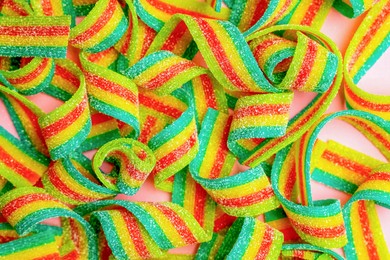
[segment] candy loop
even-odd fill
[[[88,102],[85,84],[85,78],[79,69],[75,66],[73,62],[66,60],[57,60],[57,67],[56,71],[63,77],[68,77],[66,80],[73,84],[77,83],[79,86],[76,85],[73,96],[66,102],[64,104],[48,114],[40,117],[39,122],[42,132],[42,134],[48,147],[51,158],[55,160],[66,156],[80,146],[87,136],[91,128],[91,122]]]
[[[369,93],[362,89],[357,85],[359,81],[389,47],[390,45],[390,38],[388,22],[390,15],[390,1],[386,0],[382,0],[377,3],[369,12],[360,25],[347,49],[345,56],[344,69],[344,79],[345,77],[344,91],[346,99],[347,108],[362,110],[380,116],[386,120],[390,120],[390,96],[383,96]]]
[[[235,216],[257,216],[265,212],[273,209],[279,206],[267,177],[261,167],[253,168],[232,176],[229,175],[235,161],[234,157],[228,150],[226,144],[228,131],[230,124],[228,116],[211,109],[209,109],[204,120],[199,136],[199,141],[200,149],[197,155],[190,164],[190,172],[195,181],[197,181],[222,208],[227,214]]]
[[[5,218],[15,229],[19,235],[23,235],[27,234],[34,229],[38,223],[44,220],[55,217],[69,217],[74,219],[83,231],[76,234],[79,236],[77,246],[77,250],[81,258],[97,259],[97,245],[96,236],[92,228],[87,221],[71,210],[65,205],[61,203],[48,194],[42,189],[34,187],[30,187],[26,188],[20,188],[12,190],[1,197],[0,209],[1,213]],[[70,232],[77,231],[72,229]]]
[[[112,190],[120,192],[129,195],[133,195],[137,192],[152,170],[154,168],[156,161],[152,151],[145,145],[135,140],[126,138],[120,138],[107,143],[100,148],[95,155],[93,161],[93,168],[98,178],[104,185]],[[99,169],[106,158],[119,165],[118,178],[115,178],[113,173],[105,174]]]

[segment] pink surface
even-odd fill
[[[324,128],[320,135],[321,140],[327,140],[331,139],[383,161],[387,162],[375,147],[358,132],[345,123],[337,121],[333,121]],[[363,17],[353,20],[347,19],[332,9],[321,31],[333,39],[338,46],[343,55],[353,34]],[[389,71],[390,57],[390,50],[388,50],[360,82],[359,86],[365,90],[377,94],[385,94],[390,95],[390,89],[384,87],[390,85],[390,75]],[[165,192],[159,191],[154,189],[152,182],[148,180],[137,194],[131,197],[126,196],[128,199],[138,201],[165,201],[170,200],[170,194]],[[314,199],[334,198],[340,199],[343,205],[348,200],[348,196],[341,192],[336,191],[316,182],[312,181],[313,195]],[[45,95],[39,94],[28,98],[39,106],[46,112],[51,111],[60,104],[60,102]],[[377,207],[382,226],[387,244],[390,245],[390,211],[381,207]],[[295,97],[292,111],[293,115],[310,101],[313,95],[300,93]],[[3,116],[6,112],[3,104],[0,102],[0,113],[1,117],[0,124],[15,134],[12,124],[8,116]],[[343,94],[340,92],[327,112],[332,112],[345,109]],[[188,248],[177,249],[173,252],[189,253],[194,250],[194,247],[186,247]],[[77,54],[73,48],[69,54],[74,58]],[[92,156],[94,152],[89,152],[88,155]],[[120,199],[125,197],[120,195]]]

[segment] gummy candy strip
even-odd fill
[[[156,95],[166,95],[181,87],[185,83],[193,78],[206,73],[206,69],[198,66],[193,62],[175,55],[166,51],[159,51],[148,55],[124,72],[124,74],[134,81],[137,86],[153,91]]]
[[[94,174],[92,167],[88,165],[89,161],[85,162],[82,160],[64,158],[51,163],[47,171],[42,178],[42,182],[46,191],[61,201],[71,205],[77,205],[103,199],[110,198],[116,195],[118,193],[100,185]]]
[[[287,146],[277,153],[272,169],[271,178],[271,183],[276,196],[279,200],[293,227],[300,237],[304,240],[314,245],[327,248],[343,247],[347,242],[346,234],[343,217],[341,210],[340,202],[335,200],[330,200],[316,201],[308,206],[298,204],[291,199],[291,195],[293,188],[297,181],[295,166],[296,144]]]
[[[196,182],[186,168],[175,175],[173,188],[172,195],[172,202],[177,204],[184,208],[193,215],[198,222],[201,227],[208,233],[213,233],[214,223],[215,203],[207,193],[201,185]]]
[[[233,153],[240,158],[245,156],[245,150],[241,151],[241,143],[245,144],[245,139],[258,138],[268,138],[284,136],[289,118],[289,110],[293,97],[293,92],[289,93],[266,94],[246,96],[239,99],[236,104],[230,129],[228,140],[228,146]]]
[[[142,185],[156,164],[156,160],[152,151],[145,145],[133,139],[127,138],[121,138],[114,140],[107,143],[100,148],[94,156],[93,163],[93,168],[99,180],[109,189],[128,195],[134,195]],[[105,160],[109,160],[119,167],[117,178],[111,175],[116,172],[112,172],[109,174],[105,174],[99,169]]]
[[[358,189],[344,207],[343,212],[347,228],[348,242],[345,248],[346,257],[349,259],[365,259],[370,258],[385,259],[390,257],[390,253],[385,241],[378,216],[375,207],[375,203],[390,209],[390,164],[383,164],[383,165],[375,169],[372,174],[364,183],[360,185]]]
[[[266,224],[254,218],[245,217],[247,218],[238,218],[229,229],[222,242],[216,234],[212,237],[214,238],[208,242],[201,244],[196,255],[196,259],[209,259],[210,256],[216,259],[278,259],[282,247],[283,239],[283,235],[278,231],[272,228]]]
[[[178,89],[171,94],[183,102],[187,105],[187,109],[181,114],[179,118],[159,132],[149,140],[148,145],[153,152],[156,158],[156,165],[152,172],[154,179],[155,186],[163,190],[171,191],[172,187],[172,181],[171,177],[190,163],[195,157],[198,151],[199,146],[198,142],[197,129],[194,112],[194,107],[189,95],[184,89]],[[153,104],[154,106],[158,104]]]
[[[106,225],[101,221],[102,226],[106,236],[108,244],[116,257],[123,256],[128,250],[123,242],[125,237],[130,237],[133,244],[139,243],[143,244],[150,239],[141,240],[144,236],[138,236],[139,230],[128,228],[120,222],[114,222],[110,214],[104,207],[119,206],[132,214],[126,214],[126,216],[132,216],[138,223],[133,225],[142,226],[147,230],[142,235],[149,237],[163,250],[167,250],[171,248],[184,246],[207,241],[208,237],[192,215],[183,208],[171,202],[154,203],[142,202],[133,202],[122,200],[104,200],[83,205],[76,208],[75,212],[83,216],[88,214],[97,215],[102,219],[109,221],[110,225]]]
[[[344,71],[345,83],[344,91],[348,108],[356,109],[366,111],[382,117],[387,120],[390,120],[390,97],[373,94],[367,92],[357,86],[358,82],[375,63],[390,45],[390,36],[388,27],[390,16],[390,1],[386,0],[382,0],[373,7],[363,21],[354,35],[349,45],[345,55]]]
[[[192,96],[195,108],[195,116],[197,124],[199,130],[207,111],[208,108],[212,108],[228,115],[228,109],[225,94],[221,85],[215,79],[211,74],[204,74],[193,79],[184,86],[184,87]]]
[[[49,150],[51,158],[54,160],[65,157],[71,152],[75,150],[86,138],[91,128],[91,121],[90,116],[84,76],[75,64],[68,60],[57,60],[56,63],[57,67],[61,68],[60,70],[56,69],[56,73],[61,73],[62,78],[71,77],[66,81],[71,81],[71,83],[79,83],[78,89],[75,91],[73,96],[65,103],[49,113],[39,118],[39,124]]]
[[[36,57],[31,60],[27,65],[16,70],[8,71],[1,71],[0,81],[6,86],[10,88],[15,90],[24,95],[30,95],[38,93],[48,86],[54,74],[54,66],[55,68],[54,60],[49,58],[40,58]]]
[[[76,17],[77,16],[87,16],[91,10],[92,10],[95,5],[97,1],[98,0],[72,0],[72,2]]]
[[[12,241],[19,238],[19,236],[9,223],[7,223],[5,219],[0,215],[0,243],[1,241],[0,248],[2,244],[5,243]]]
[[[222,7],[222,0],[206,0],[206,4],[207,2],[216,12],[220,12]]]
[[[31,0],[30,3],[31,6],[34,11],[34,15],[41,16],[53,16],[72,15],[72,21],[75,15],[73,8],[72,1],[70,0],[52,0],[48,1],[42,0]]]
[[[272,227],[283,233],[284,237],[284,242],[287,243],[291,243],[295,242],[300,241],[300,237],[299,236],[295,231],[282,207],[273,210],[265,213],[264,216],[265,222]]]
[[[227,229],[232,225],[237,218],[226,213],[225,212],[221,207],[217,205],[215,212],[214,229],[213,231],[215,232],[222,233],[226,233]]]
[[[34,185],[41,177],[47,169],[49,162],[48,158],[38,152],[30,147],[26,147],[22,142],[7,132],[4,128],[0,127],[0,141],[1,145],[0,150],[0,175],[12,183],[15,187],[28,186]]]
[[[20,16],[28,16],[33,14],[33,11],[30,6],[26,1],[20,0],[6,0],[1,3],[1,14],[7,16],[11,16],[15,17]]]
[[[90,132],[85,141],[81,145],[78,150],[82,152],[91,150],[99,148],[107,142],[121,137],[121,135],[118,126],[117,120],[111,117],[95,111],[93,113],[91,110],[91,117],[92,127]]]
[[[220,12],[217,12],[206,3],[197,1],[191,1],[183,2],[179,0],[138,0],[134,1],[137,13],[140,18],[149,26],[158,32],[165,25],[163,24],[170,20],[172,16],[178,13],[183,14],[190,15],[194,17],[198,17],[205,18],[221,20],[227,20],[230,12],[227,8],[222,8]]]
[[[301,259],[330,259],[343,260],[344,258],[332,250],[308,244],[283,244],[282,249],[282,253],[281,251],[282,258],[285,257],[289,258],[291,257]]]
[[[15,229],[19,235],[23,235],[27,234],[34,229],[38,223],[44,220],[55,217],[69,217],[77,220],[83,231],[78,233],[78,239],[77,247],[78,251],[82,257],[90,259],[97,259],[97,245],[96,236],[92,228],[82,217],[71,210],[65,205],[61,203],[48,194],[42,189],[34,187],[26,187],[24,188],[18,188],[11,191],[2,196],[0,205],[1,213],[5,218]]]
[[[256,61],[251,53],[250,49],[243,36],[237,28],[229,22],[206,19],[201,19],[183,15],[175,15],[170,19],[156,36],[148,52],[150,53],[160,50],[167,50],[164,43],[171,39],[175,39],[176,46],[181,46],[180,50],[185,50],[192,45],[187,36],[179,38],[175,36],[176,28],[181,27],[182,32],[190,33],[210,70],[215,77],[224,88],[235,91],[256,92],[281,92],[271,85],[257,65]],[[182,51],[177,52],[172,49],[171,43],[168,50],[180,56]]]
[[[194,179],[204,187],[209,194],[223,209],[227,213],[234,216],[256,216],[273,209],[279,206],[267,177],[264,173],[261,167],[253,168],[235,175],[229,176],[231,170],[235,159],[228,151],[226,144],[227,131],[230,124],[228,116],[210,108],[204,120],[199,136],[199,144],[200,148],[199,152],[195,158],[190,164],[190,171]]]
[[[58,246],[58,242],[56,239],[56,235],[50,230],[45,231],[41,232],[28,236],[19,238],[15,240],[5,243],[0,243],[0,259],[26,259],[27,256],[29,260],[30,259],[61,259]]]
[[[345,16],[349,18],[354,18],[362,14],[378,3],[378,1],[366,0],[351,0],[347,3],[342,0],[334,0],[333,7],[338,11]]]
[[[314,162],[315,168],[312,174],[312,179],[316,181],[350,194],[353,194],[357,189],[371,174],[372,170],[382,164],[383,162],[336,142],[331,140],[326,143],[323,143],[324,147],[320,157]],[[316,150],[319,142],[317,139],[314,149]]]
[[[285,16],[282,20],[277,23],[280,24],[295,24],[299,25],[310,26],[311,28],[315,28],[319,30],[323,24],[331,8],[332,8],[333,0],[327,1],[329,0],[301,0],[294,8],[294,9]]]
[[[107,49],[115,44],[122,36],[126,30],[128,23],[120,5],[117,0],[104,0],[102,1],[98,1],[94,7],[85,18],[85,19],[76,26],[71,29],[69,43],[75,47],[94,53]]]
[[[337,93],[342,78],[341,55],[334,43],[326,36],[309,28],[295,25],[289,25],[285,26],[281,25],[282,26],[275,26],[264,30],[247,37],[248,41],[273,32],[283,30],[294,30],[304,32],[314,36],[329,49],[329,51],[336,55],[335,62],[337,62],[337,67],[336,76],[333,83],[325,93],[317,95],[308,106],[290,120],[285,135],[281,137],[263,140],[260,145],[257,145],[255,149],[253,149],[247,158],[242,158],[241,162],[246,165],[253,166],[257,165],[262,161],[263,161],[288,144],[294,141],[306,131],[326,110]],[[332,64],[336,68],[336,63]]]
[[[140,132],[140,128],[138,119],[139,115],[138,106],[139,103],[138,98],[138,90],[135,84],[127,78],[115,72],[93,63],[87,58],[89,58],[87,53],[81,53],[80,60],[82,65],[87,87],[87,91],[91,107],[102,113],[106,114],[123,122],[131,126],[134,131],[134,137],[138,137]]]
[[[296,0],[284,0],[280,1],[274,0],[257,0],[253,1],[245,0],[241,0],[239,1],[235,1],[231,8],[232,11],[228,20],[238,27],[241,32],[246,36],[256,31],[270,26],[274,24],[280,20],[292,10],[296,5],[300,1]]]
[[[358,122],[363,121],[363,122],[368,121],[370,129],[381,129],[381,131],[376,131],[378,140],[390,140],[390,128],[388,122],[374,115],[365,112],[357,111],[350,111],[343,111],[332,114],[319,121],[306,133],[301,138],[296,144],[297,148],[296,155],[296,171],[298,186],[302,207],[305,205],[313,206],[317,202],[313,202],[311,196],[310,177],[311,163],[310,159],[313,151],[314,144],[319,132],[324,125],[332,119],[336,117],[340,119],[345,120],[344,118],[350,119],[354,119]],[[379,151],[387,149],[389,148],[382,148],[378,146]],[[365,135],[365,130],[361,132]],[[339,203],[334,203],[332,204],[336,205]],[[382,132],[383,136],[380,135]]]
[[[127,17],[129,21],[128,27],[125,33],[119,41],[115,44],[115,48],[127,58],[131,67],[133,65],[144,57],[151,43],[155,36],[156,32],[142,21],[137,15],[133,2],[127,2],[128,6],[128,10]]]
[[[36,16],[20,17],[12,17],[0,16],[0,55],[5,56],[17,57],[22,56],[29,57],[34,56],[38,57],[59,58],[65,58],[68,44],[70,19],[66,16],[56,17],[40,17]]]

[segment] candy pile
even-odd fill
[[[0,126],[0,259],[279,259],[344,259],[332,249],[343,248],[346,259],[390,259],[390,254],[384,238],[375,204],[390,208],[390,165],[333,141],[324,142],[318,139],[319,132],[331,119],[343,120],[365,135],[390,161],[390,97],[369,94],[356,85],[390,45],[390,0],[351,0],[348,4],[338,0],[210,0],[205,1],[189,0],[5,0],[1,3],[0,30],[0,104],[12,120],[14,129]],[[332,7],[347,17],[364,16],[343,58],[332,40],[318,31]],[[146,202],[121,199],[136,194],[149,177],[157,189],[171,193],[171,202]],[[312,200],[311,178],[350,196],[345,206],[335,199]],[[315,92],[315,98],[294,117],[289,112],[296,92]],[[348,110],[324,115],[343,83]],[[28,96],[36,94],[46,97],[47,102],[57,99],[61,105],[46,114]],[[194,255],[177,255],[168,250],[189,245],[198,245]],[[76,58],[66,59],[67,52],[78,53]],[[236,174],[238,162],[245,169]],[[59,225],[47,224],[54,219]]]

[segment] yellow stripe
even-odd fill
[[[68,40],[68,36],[13,36],[12,37],[8,36],[0,35],[0,45],[5,46],[16,47],[21,46],[42,47],[42,46],[47,47],[66,47],[67,42]]]
[[[342,214],[339,214],[320,219],[317,217],[302,216],[286,209],[285,208],[286,213],[290,219],[292,219],[299,222],[299,223],[308,227],[319,228],[329,228],[339,226],[343,224],[344,223],[343,219]]]
[[[269,126],[285,126],[288,122],[288,114],[286,113],[287,114],[275,115],[267,115],[247,116],[245,117],[241,120],[235,120],[233,124],[232,125],[232,130],[230,131],[242,128],[256,127]]]
[[[195,203],[197,203],[195,200],[196,183],[192,178],[190,174],[187,174],[186,179],[185,188],[184,203],[183,207],[189,211],[193,216],[195,212]]]
[[[109,121],[102,123],[93,126],[90,133],[89,132],[88,138],[91,138],[114,130],[118,130],[118,127],[116,127],[116,122],[112,121],[114,120],[109,120]]]
[[[369,189],[374,190],[380,190],[384,192],[390,193],[390,183],[389,181],[381,180],[371,180],[366,182],[364,182],[360,187],[359,185],[359,190]]]
[[[58,244],[54,241],[49,243],[48,243],[24,250],[10,254],[7,256],[0,256],[1,260],[22,259],[26,259],[27,255],[29,259],[34,259],[43,257],[51,254],[58,253]]]
[[[260,248],[266,229],[264,224],[260,224],[256,221],[255,220],[255,225],[253,233],[254,234],[256,235],[256,239],[251,239],[249,244],[246,250],[245,249],[245,253],[242,258],[243,259],[256,259],[256,256]]]

